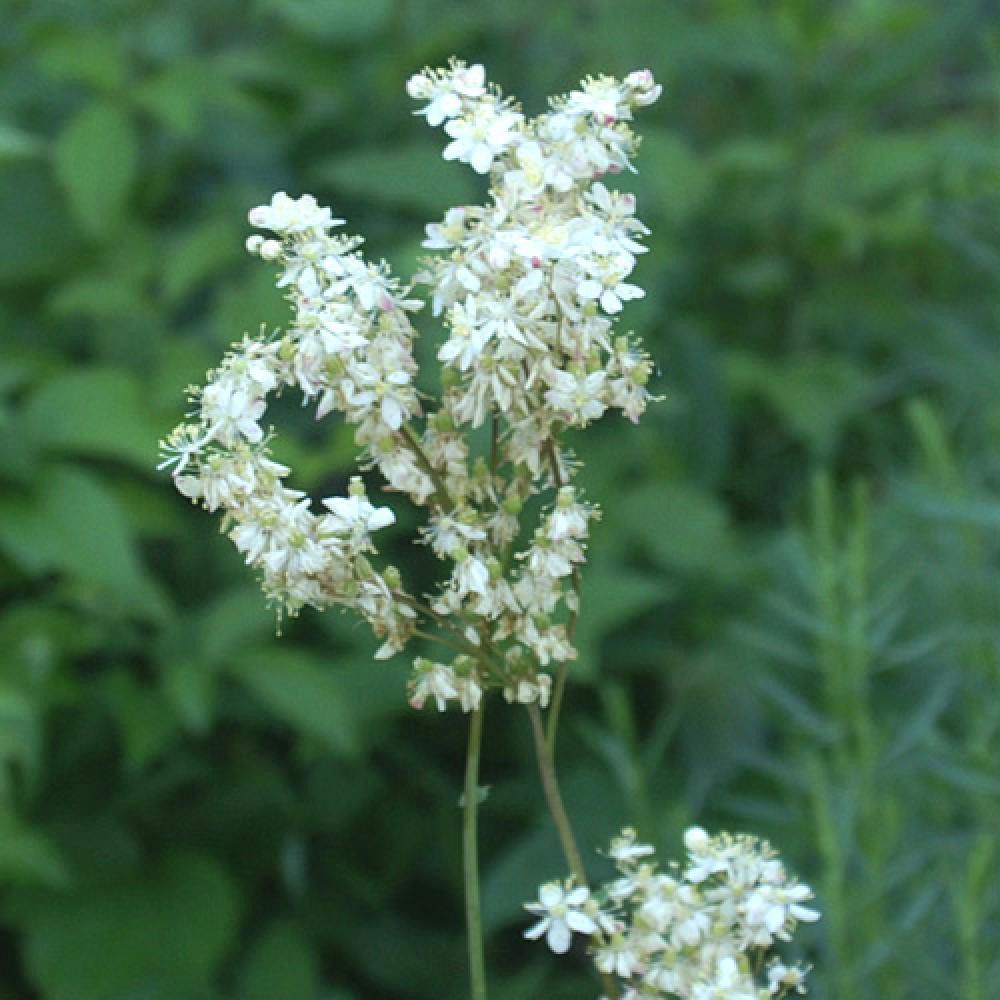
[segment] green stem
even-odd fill
[[[491,477],[496,478],[499,465],[499,442],[500,422],[499,415],[495,409],[491,419],[490,471]]]
[[[405,603],[442,627],[447,628],[467,642],[464,631],[447,617],[437,612],[429,605],[402,592],[391,591],[393,598]]]
[[[556,680],[550,707],[547,715],[546,740],[549,755],[554,758],[556,740],[569,666],[567,661],[563,661],[560,665]],[[576,607],[570,610],[566,628],[568,642],[572,645],[576,628],[581,592],[581,579],[579,568],[574,566],[572,572],[572,584],[575,597]],[[553,479],[557,489],[561,489],[564,484],[559,465],[556,440],[553,436],[548,442],[547,451],[550,461]]]
[[[414,455],[418,463],[430,478],[434,486],[437,505],[444,511],[452,509],[453,505],[443,477],[430,461],[419,440],[409,427],[404,426],[399,429],[398,433],[406,445]]]
[[[552,757],[547,746],[540,711],[536,703],[526,706],[531,723],[534,745],[541,783],[548,807],[557,831],[568,867],[581,885],[587,885],[588,881],[581,855],[577,846],[570,822],[563,803]]]
[[[486,984],[478,869],[477,816],[479,793],[478,777],[483,721],[483,707],[470,714],[463,803],[463,866],[471,1000],[486,1000]]]
[[[437,635],[420,629],[414,629],[413,635],[426,640],[440,645],[462,655],[474,655],[477,651],[476,647],[469,643],[460,644],[453,640],[441,635]]]
[[[587,875],[562,798],[552,756],[548,749],[540,711],[537,704],[529,704],[527,710],[531,724],[535,753],[542,785],[547,804],[558,834],[567,865],[579,884],[588,887]],[[599,972],[605,995],[610,1000],[618,1000],[619,996],[616,984],[610,975]]]
[[[568,677],[569,661],[562,661],[559,666],[546,719],[546,745],[549,756],[554,758],[556,738],[564,693]]]

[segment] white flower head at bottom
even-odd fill
[[[585,886],[575,886],[572,879],[561,885],[557,882],[546,883],[539,888],[539,902],[525,904],[525,909],[540,917],[537,923],[524,932],[524,938],[536,940],[545,935],[546,942],[554,953],[563,954],[569,950],[573,932],[590,936],[598,931],[598,925],[589,912],[595,905],[590,898],[590,890]]]

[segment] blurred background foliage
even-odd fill
[[[157,440],[182,414],[182,395],[242,332],[285,318],[269,269],[244,257],[245,212],[277,189],[313,191],[404,272],[414,264],[424,223],[482,192],[469,172],[439,160],[440,138],[413,117],[402,87],[410,72],[459,53],[535,109],[588,73],[650,66],[666,86],[663,100],[643,116],[644,145],[634,186],[653,235],[638,278],[650,293],[626,313],[657,356],[663,400],[637,430],[609,420],[578,441],[590,498],[606,508],[586,573],[581,649],[561,747],[562,778],[582,843],[597,848],[625,821],[671,853],[688,821],[768,835],[818,893],[825,918],[803,945],[815,965],[813,995],[828,1000],[988,1000],[1000,979],[1000,615],[1000,75],[1000,23],[991,4],[960,0],[508,0],[500,4],[431,0],[5,0],[0,38],[0,484],[0,1000],[456,1000],[466,995],[457,814],[464,720],[405,707],[405,663],[372,664],[369,639],[342,617],[305,614],[281,635],[234,550],[154,472]],[[524,715],[497,705],[487,719],[484,888],[493,994],[506,1000],[577,1000],[597,993],[584,971],[520,940],[521,902],[563,868],[529,758]],[[308,490],[339,489],[352,466],[350,434],[306,421],[293,404],[280,414],[284,452]],[[392,560],[417,564],[406,541],[416,520],[402,510]]]

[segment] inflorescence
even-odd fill
[[[804,904],[814,896],[810,888],[791,877],[768,844],[751,836],[722,834],[711,837],[700,827],[691,827],[683,837],[688,857],[684,865],[671,864],[666,872],[658,870],[652,846],[638,842],[635,831],[627,828],[611,844],[609,854],[619,876],[595,892],[570,880],[542,885],[538,900],[524,907],[539,919],[524,934],[530,939],[543,938],[555,954],[568,952],[574,932],[589,940],[589,952],[598,970],[620,983],[622,1000],[657,1000],[662,997],[689,1000],[769,1000],[805,992],[806,967],[787,964],[770,951],[776,942],[789,942],[799,922],[814,922],[820,914]]]
[[[443,127],[450,140],[443,154],[490,178],[486,204],[451,208],[440,223],[427,226],[426,248],[437,252],[407,286],[360,255],[361,238],[334,233],[344,223],[309,195],[295,198],[280,192],[248,217],[264,234],[249,237],[247,250],[279,266],[278,286],[285,289],[294,315],[286,332],[244,338],[190,395],[193,411],[162,445],[179,491],[210,511],[222,511],[222,528],[262,576],[264,592],[292,615],[305,606],[350,608],[366,619],[383,642],[378,656],[393,656],[415,635],[431,633],[456,654],[448,663],[417,658],[411,682],[411,703],[476,709],[486,689],[498,686],[510,701],[546,704],[551,682],[546,670],[576,657],[568,621],[576,614],[576,570],[583,561],[590,522],[599,514],[573,487],[574,461],[559,439],[565,428],[584,427],[615,408],[636,422],[647,405],[651,361],[632,336],[614,332],[622,304],[644,293],[628,281],[647,230],[635,216],[634,197],[608,188],[603,180],[630,167],[639,142],[629,126],[634,111],[654,101],[661,90],[648,71],[588,80],[533,119],[485,82],[483,68],[454,61],[447,68],[417,73],[406,87],[430,125]],[[295,386],[320,419],[335,411],[354,427],[363,470],[378,470],[386,488],[430,509],[420,539],[448,569],[437,592],[419,597],[409,593],[396,567],[376,567],[373,534],[395,520],[390,508],[371,504],[360,477],[352,480],[348,497],[325,498],[318,513],[309,497],[285,484],[291,471],[271,458],[271,432],[263,424],[270,395]],[[432,401],[417,391],[412,315],[424,305],[414,289],[426,286],[432,314],[444,324],[440,397]],[[489,455],[474,453],[469,433],[489,426]],[[532,532],[525,522],[525,503],[540,494],[542,511]]]
[[[552,684],[550,673],[576,659],[573,634],[590,525],[600,513],[573,485],[577,464],[561,438],[568,428],[584,428],[614,409],[637,422],[650,400],[651,359],[634,337],[615,328],[623,304],[644,294],[630,279],[648,229],[636,218],[634,197],[607,187],[606,179],[631,168],[638,141],[630,126],[634,112],[656,100],[661,90],[648,71],[589,79],[533,119],[486,81],[482,67],[453,60],[447,68],[418,73],[406,85],[427,123],[446,132],[445,159],[464,162],[490,182],[486,203],[454,207],[428,229],[423,246],[433,252],[408,285],[361,256],[361,238],[333,233],[344,223],[308,194],[294,198],[280,191],[248,216],[260,233],[246,240],[249,252],[276,265],[294,317],[286,331],[244,338],[189,396],[193,409],[161,446],[179,492],[211,512],[222,512],[222,529],[257,571],[267,596],[291,615],[304,607],[349,609],[366,619],[382,643],[376,656],[391,657],[416,637],[432,640],[452,655],[441,660],[416,657],[409,685],[411,705],[476,711],[491,687],[513,703],[546,706]],[[541,938],[558,954],[569,950],[574,933],[586,937],[595,966],[625,999],[765,1000],[804,990],[805,969],[768,956],[774,942],[789,940],[798,922],[816,920],[809,888],[790,878],[766,842],[691,828],[686,835],[687,863],[658,870],[652,850],[627,829],[610,846],[619,877],[595,892],[572,879],[546,884],[527,909],[539,919],[525,936]],[[432,594],[412,594],[397,567],[376,565],[373,535],[396,520],[390,507],[373,505],[360,476],[352,477],[346,496],[313,501],[285,483],[292,470],[272,458],[273,432],[263,424],[269,397],[294,386],[319,419],[335,411],[353,427],[362,471],[378,471],[385,488],[428,510],[419,538],[446,569]],[[418,391],[412,317],[427,301],[444,330],[439,396]]]

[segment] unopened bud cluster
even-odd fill
[[[766,1000],[805,993],[806,967],[787,964],[771,951],[776,943],[789,941],[799,923],[818,920],[819,912],[805,905],[814,896],[810,888],[790,876],[767,842],[745,835],[722,834],[712,837],[696,826],[685,832],[686,862],[660,871],[652,847],[638,841],[634,830],[628,829],[612,841],[609,853],[619,876],[595,892],[570,880],[541,886],[538,900],[524,907],[539,919],[524,933],[530,940],[544,937],[551,950],[561,955],[569,950],[574,933],[589,941],[589,952],[598,970],[618,982],[623,1000],[657,1000],[671,997],[686,1000]]]
[[[635,216],[634,198],[606,187],[606,178],[629,168],[638,142],[629,125],[634,111],[655,100],[660,90],[647,71],[585,80],[579,90],[550,101],[549,111],[532,119],[485,81],[483,68],[453,61],[447,68],[417,73],[406,86],[427,122],[448,134],[444,158],[465,163],[490,181],[486,204],[451,208],[440,223],[428,226],[424,246],[434,252],[410,285],[393,279],[386,264],[365,261],[359,238],[333,232],[344,223],[309,195],[294,198],[282,192],[251,212],[248,251],[279,266],[278,286],[285,290],[293,315],[287,331],[244,338],[190,395],[193,411],[162,445],[179,491],[208,510],[222,512],[222,528],[261,577],[266,594],[293,615],[303,607],[345,606],[364,617],[383,641],[379,656],[391,656],[416,635],[432,637],[452,655],[439,661],[418,657],[410,685],[410,704],[477,708],[485,690],[496,686],[510,702],[546,704],[551,684],[546,669],[573,659],[572,627],[590,523],[599,514],[571,485],[575,467],[560,435],[616,409],[635,422],[647,406],[651,360],[631,336],[614,330],[624,302],[644,294],[629,280],[647,230]],[[390,508],[373,505],[356,477],[347,496],[326,498],[319,512],[308,496],[286,484],[291,470],[273,460],[264,415],[271,395],[295,388],[319,418],[335,412],[354,427],[362,471],[377,470],[386,488],[429,510],[419,538],[446,567],[442,582],[432,594],[413,595],[396,567],[376,567],[373,534],[395,520]],[[432,314],[444,320],[438,399],[418,393],[412,315],[424,305],[413,289],[426,285]]]

